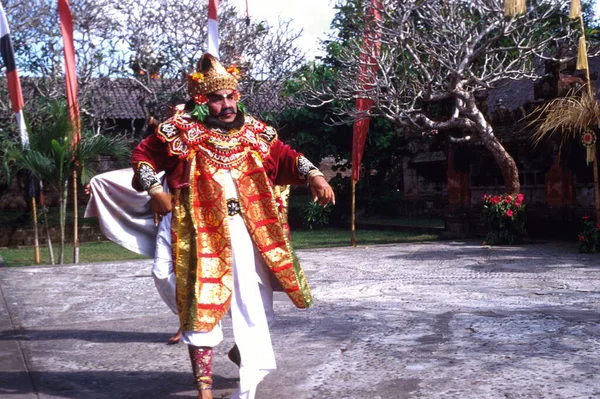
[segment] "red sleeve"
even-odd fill
[[[293,149],[288,145],[277,139],[271,145],[269,154],[265,160],[264,164],[266,172],[272,182],[276,185],[301,184],[305,184],[306,180],[301,177],[298,171],[298,167],[297,158],[303,154]]]
[[[148,163],[155,171],[157,173],[164,170],[171,173],[177,166],[178,162],[178,158],[174,156],[169,156],[167,144],[162,141],[154,134],[145,139],[132,150],[130,161],[134,171],[133,187],[140,192],[141,188],[137,176],[138,167],[140,163]]]

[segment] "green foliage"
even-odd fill
[[[316,202],[310,201],[303,206],[302,213],[303,226],[311,230],[318,228],[327,226],[329,223],[329,218],[331,213],[332,205],[322,206]]]
[[[521,242],[526,232],[526,228],[525,205],[523,205],[524,196],[521,193],[516,196],[507,195],[489,196],[486,194],[483,198],[484,202],[482,212],[482,221],[487,232],[485,244],[492,245],[509,245]]]
[[[209,110],[207,105],[205,104],[199,105],[201,104],[196,104],[191,114],[195,117],[200,121],[204,121],[205,119],[209,114]]]
[[[14,167],[16,154],[19,150],[19,145],[16,138],[10,136],[8,127],[1,126],[0,144],[0,184],[10,184],[12,177],[12,171]]]
[[[369,199],[367,208],[369,212],[376,215],[391,216],[398,216],[398,205],[403,199],[403,193],[397,189],[388,189],[386,190],[381,190],[378,194],[373,196]]]
[[[68,109],[64,101],[56,101],[49,103],[41,124],[34,126],[31,132],[29,149],[16,148],[11,152],[9,161],[16,170],[28,170],[39,180],[47,182],[58,194],[59,202],[59,215],[61,236],[59,262],[63,263],[67,195],[68,181],[73,172],[77,171],[82,183],[87,183],[96,172],[89,167],[89,161],[95,159],[99,154],[111,155],[119,161],[125,161],[129,155],[129,145],[123,137],[94,134],[88,131],[83,131],[80,142],[74,143],[69,138],[73,136],[73,128],[70,122]]]
[[[588,216],[583,216],[584,222],[583,230],[578,236],[578,249],[580,253],[600,253],[600,222],[596,223]]]

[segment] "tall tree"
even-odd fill
[[[380,0],[382,20],[365,19],[365,1],[350,0],[341,3],[337,20],[340,38],[329,46],[335,49],[335,55],[328,60],[336,72],[335,83],[307,85],[304,98],[307,104],[317,107],[335,101],[338,106],[337,113],[342,121],[355,120],[365,114],[354,108],[354,98],[363,97],[373,99],[374,106],[369,111],[372,116],[385,118],[396,124],[427,134],[441,132],[461,132],[460,136],[449,136],[450,141],[478,141],[490,152],[502,171],[506,193],[518,193],[520,187],[516,163],[494,134],[493,129],[476,98],[477,93],[502,85],[511,80],[536,77],[534,60],[551,58],[558,42],[574,43],[565,11],[567,0],[537,0],[530,4],[526,13],[512,17],[505,16],[503,2],[496,0]],[[368,68],[368,81],[372,83],[366,87],[356,79],[365,59],[375,63],[377,68]],[[364,48],[361,38],[365,35],[374,33],[380,39],[380,49]]]

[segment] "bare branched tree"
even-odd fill
[[[7,0],[4,4],[10,27],[17,65],[21,76],[27,101],[26,106],[27,114],[31,123],[35,124],[44,112],[38,112],[40,104],[38,100],[43,99],[49,102],[65,96],[64,69],[64,55],[56,2],[40,0],[33,1]],[[123,61],[119,51],[119,38],[112,33],[118,28],[117,13],[111,12],[113,8],[110,0],[80,0],[71,3],[75,28],[74,42],[77,53],[77,72],[79,79],[79,97],[82,114],[98,118],[91,106],[90,97],[99,83],[96,77],[110,75],[122,69]],[[10,114],[10,102],[6,96],[0,99],[0,110]]]
[[[520,189],[517,167],[514,160],[495,136],[493,129],[476,99],[476,95],[511,80],[536,77],[534,61],[549,58],[560,41],[574,43],[568,19],[564,14],[566,0],[538,0],[530,4],[527,13],[516,17],[505,17],[503,1],[498,0],[380,0],[381,19],[364,19],[365,12],[360,12],[352,23],[354,36],[342,46],[333,82],[320,84],[311,79],[304,101],[313,107],[335,102],[341,121],[346,122],[365,116],[353,106],[356,98],[373,99],[372,116],[386,118],[398,125],[407,126],[424,134],[440,131],[460,131],[462,135],[449,137],[454,142],[478,140],[490,151],[502,171],[507,193],[517,193]],[[375,38],[379,45],[364,46],[365,35]],[[443,105],[448,111],[439,113],[440,107],[431,105]],[[371,1],[357,1],[365,8]],[[366,59],[371,65],[363,66]]]
[[[146,116],[163,116],[164,106],[170,101],[180,101],[186,98],[185,75],[192,70],[206,48],[207,38],[208,1],[176,0],[71,0],[70,4],[73,14],[80,108],[90,127],[98,127],[119,98],[111,98],[110,85],[124,87],[132,103],[139,104]],[[287,21],[273,27],[262,21],[246,21],[245,16],[226,0],[222,0],[219,8],[220,46],[220,59],[224,65],[236,65],[244,74],[242,81],[242,92],[251,112],[276,111],[280,109],[283,101],[279,93],[282,83],[304,60],[305,56],[294,43],[301,33],[293,31]],[[27,113],[31,122],[36,124],[38,99],[53,100],[64,96],[64,58],[60,26],[55,0],[5,0],[4,5],[9,21],[16,59],[25,91]],[[10,115],[10,103],[7,95],[0,98],[0,111]]]

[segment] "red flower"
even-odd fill
[[[514,204],[517,208],[521,206],[522,204],[522,202],[517,200],[517,201],[514,202]]]
[[[506,213],[507,216],[512,218],[513,216],[513,211],[511,210],[507,210]]]
[[[492,204],[497,204],[501,201],[501,197],[499,196],[492,196],[494,197],[490,197],[490,199],[489,199]]]
[[[590,219],[590,216],[588,215],[585,216],[584,217],[583,215],[582,220],[586,220]]]
[[[524,198],[524,195],[520,193],[520,194],[517,195],[517,201],[522,202],[523,202]]]
[[[207,103],[208,102],[208,98],[201,94],[198,94],[193,97],[194,102],[199,105],[203,105]]]
[[[581,240],[581,242],[585,241],[585,237],[583,235],[579,235],[578,238],[580,242]]]
[[[512,197],[509,195],[505,197],[504,202],[507,203],[511,203],[512,201]]]

